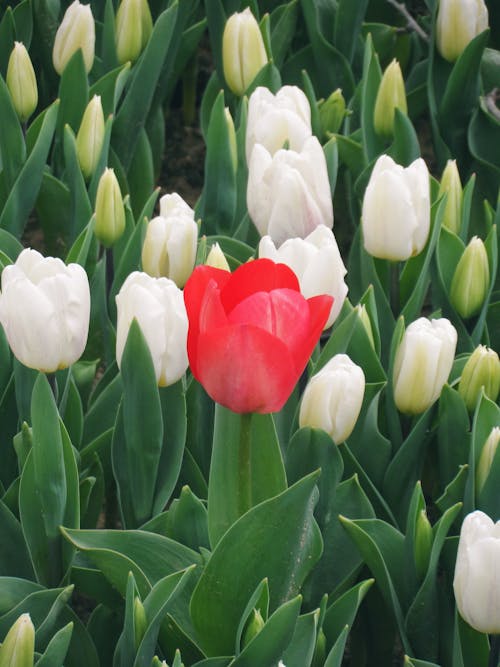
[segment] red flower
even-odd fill
[[[278,264],[266,259],[258,259],[242,265],[233,273],[207,266],[197,266],[184,288],[184,297],[189,320],[188,343],[188,356],[193,375],[203,386],[212,399],[237,413],[257,412],[266,413],[280,410],[288,398],[306,365],[330,312],[332,301],[330,296],[318,296],[306,300],[301,294],[297,277],[285,264]]]

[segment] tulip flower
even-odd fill
[[[339,314],[348,291],[344,278],[347,272],[341,257],[333,232],[324,225],[320,225],[304,239],[298,238],[288,239],[277,249],[270,236],[266,235],[260,241],[258,251],[260,257],[283,263],[289,266],[298,277],[301,291],[306,298],[322,294],[328,294],[333,297],[333,303],[329,317],[325,325],[325,329],[331,326]]]
[[[194,212],[177,193],[163,196],[160,202],[160,215],[151,220],[147,227],[142,250],[142,265],[145,272],[154,277],[168,277],[182,288],[185,284],[194,267],[196,256],[198,233],[198,226],[194,219]]]
[[[188,323],[182,292],[172,280],[163,277],[155,278],[141,272],[135,271],[128,276],[116,297],[117,311],[116,356],[118,365],[120,365],[130,326],[135,317],[138,323],[149,347],[159,386],[167,386],[176,382],[184,375],[188,364],[186,346]]]
[[[295,237],[306,238],[320,223],[332,229],[333,223],[332,196],[329,183],[326,161],[322,148],[316,137],[311,137],[305,141],[301,152],[280,149],[273,156],[262,144],[256,144],[253,149],[249,165],[247,193],[247,204],[249,214],[261,236],[268,234],[276,244],[281,245],[286,239]]]
[[[464,401],[469,412],[474,411],[482,388],[486,396],[496,403],[500,390],[500,360],[498,354],[494,350],[480,344],[470,356],[463,369],[458,386],[458,390]]]
[[[436,46],[442,57],[451,62],[456,61],[471,40],[479,34],[488,28],[488,11],[484,0],[439,0],[438,12],[436,22]]]
[[[446,227],[456,234],[460,232],[462,211],[462,198],[463,194],[461,180],[455,160],[448,160],[442,175],[438,195],[440,197],[446,193],[447,197],[442,223]]]
[[[93,175],[100,157],[104,139],[105,129],[105,123],[103,110],[100,96],[94,95],[88,104],[83,115],[77,135],[76,140],[76,147],[79,164],[85,179],[87,180]]]
[[[399,63],[396,59],[393,59],[384,72],[379,86],[375,103],[374,114],[374,127],[376,132],[384,137],[392,137],[394,133],[394,124],[395,110],[398,109],[407,116],[407,106],[404,81]]]
[[[467,319],[479,313],[486,297],[490,282],[490,275],[488,255],[483,241],[475,235],[465,249],[455,269],[450,288],[450,301],[455,309],[462,318]]]
[[[377,161],[372,172],[364,197],[362,209],[362,226],[364,246],[368,253],[375,257],[394,261],[405,260],[420,253],[426,244],[430,228],[430,193],[429,174],[424,161],[420,157],[405,169],[399,165],[388,155],[382,155]]]
[[[23,613],[17,619],[8,632],[0,647],[0,667],[33,667],[34,663],[35,635],[35,629],[30,617],[29,613]]]
[[[95,25],[90,5],[82,5],[79,0],[75,0],[67,9],[56,33],[52,54],[54,67],[58,74],[61,75],[69,61],[77,50],[81,48],[85,67],[87,73],[92,69],[95,46]]]
[[[456,603],[459,613],[466,622],[478,632],[496,634],[500,633],[500,522],[494,523],[489,516],[480,511],[475,511],[465,516],[460,533],[453,585]]]
[[[500,427],[493,427],[481,450],[481,451],[476,469],[476,498],[480,494],[488,478],[500,441]]]
[[[261,32],[258,24],[250,9],[246,8],[243,12],[233,14],[227,21],[223,32],[222,47],[224,78],[231,91],[241,97],[245,91],[268,60]]]
[[[457,340],[457,332],[451,323],[445,318],[430,320],[423,317],[414,321],[407,327],[396,353],[393,374],[393,387],[395,403],[399,411],[405,414],[414,415],[421,414],[437,400],[450,373],[454,358]]]
[[[340,87],[330,94],[327,99],[318,103],[319,116],[323,135],[328,138],[332,135],[338,132],[346,115],[346,104]]]
[[[113,169],[106,167],[99,181],[96,194],[95,217],[95,223],[94,232],[97,238],[104,246],[109,248],[121,237],[125,229],[125,212],[120,187]]]
[[[135,62],[145,47],[151,35],[153,27],[153,22],[149,6],[147,0],[122,0],[119,6],[116,14],[115,31],[115,37],[117,58],[119,63],[124,65],[127,61]]]
[[[365,386],[365,377],[362,369],[358,366],[345,354],[337,354],[316,374],[309,381],[304,391],[300,408],[299,423],[301,427],[305,426],[322,429],[328,433],[336,444],[341,444],[349,437],[353,430],[359,415],[363,401]]]
[[[298,279],[288,266],[265,259],[258,259],[242,265],[233,273],[203,265],[196,267],[183,290],[189,320],[188,353],[191,371],[213,400],[237,413],[267,413],[280,410],[288,398],[305,367],[331,310],[332,298],[325,295],[305,299],[300,292]]]
[[[36,77],[30,57],[24,45],[20,42],[16,42],[9,58],[6,77],[6,83],[9,90],[14,108],[21,122],[25,122],[33,113],[38,103],[38,91]]]
[[[257,87],[250,96],[248,104],[248,111],[246,131],[246,158],[249,163],[253,147],[257,144],[262,144],[272,156],[287,143],[289,149],[300,152],[306,140],[312,135],[311,122],[311,109],[307,98],[304,92],[296,86],[283,86],[275,95],[266,87]]]
[[[87,276],[83,268],[77,264],[66,265],[58,258],[45,258],[36,250],[26,249],[21,252],[15,264],[5,267],[2,273],[2,293],[0,299],[0,319],[10,346],[17,359],[26,366],[46,372],[51,372],[68,367],[80,358],[87,342],[90,313],[90,290]]]
[[[217,242],[212,245],[210,250],[207,256],[205,261],[205,265],[215,268],[223,270],[230,271],[230,268],[226,258],[219,244]]]

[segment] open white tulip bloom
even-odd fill
[[[0,299],[0,319],[10,346],[17,359],[26,366],[45,372],[51,372],[68,367],[80,358],[87,342],[90,313],[90,290],[87,276],[84,269],[78,264],[65,265],[59,258],[45,258],[36,250],[26,249],[21,252],[15,264],[5,267],[2,273],[2,293]]]
[[[479,34],[488,28],[488,11],[484,0],[440,0],[436,22],[436,45],[442,57],[451,62],[456,61],[471,40]]]
[[[77,50],[81,48],[85,67],[87,74],[92,68],[95,50],[95,24],[90,5],[82,5],[79,0],[75,0],[67,9],[56,33],[52,54],[54,67],[58,74],[61,75],[69,61]]]
[[[130,326],[135,317],[147,342],[154,365],[157,381],[160,386],[168,386],[179,380],[184,374],[188,366],[187,343],[188,321],[182,292],[173,281],[165,277],[155,278],[141,272],[133,272],[128,276],[116,297],[117,315],[116,356],[118,365],[120,365]]]
[[[254,145],[258,143],[263,145],[272,156],[288,142],[288,146],[291,150],[300,151],[306,141],[312,134],[310,105],[304,92],[296,86],[284,86],[274,95],[268,88],[258,87],[249,97],[246,133],[246,157],[249,162]]]
[[[277,245],[282,244],[286,239],[295,237],[306,238],[320,223],[332,229],[333,223],[333,207],[326,162],[322,147],[316,137],[309,137],[300,152],[280,149],[273,156],[262,144],[256,144],[253,149],[249,165],[247,193],[247,203],[249,214],[261,236],[268,234]]]
[[[299,421],[301,427],[321,428],[330,435],[336,444],[342,444],[350,435],[355,425],[360,412],[363,400],[365,387],[365,377],[362,369],[358,366],[345,354],[337,354],[316,374],[309,381],[304,391],[300,408]]]
[[[484,513],[480,511],[474,511],[466,516],[462,524],[457,555],[453,585],[457,607],[460,614],[467,623],[476,630],[483,633],[500,634],[500,521],[495,523]]]
[[[260,258],[267,258],[279,263],[283,263],[289,266],[298,277],[301,291],[304,297],[308,298],[323,294],[328,294],[334,298],[332,308],[324,329],[331,326],[339,314],[348,291],[344,278],[347,272],[343,262],[332,230],[324,225],[320,225],[304,239],[298,238],[288,239],[277,249],[270,236],[266,235],[260,241],[258,251]]]
[[[397,164],[389,155],[382,155],[377,160],[364,195],[362,210],[362,227],[365,250],[374,257],[396,261],[405,260],[420,253],[426,244],[430,228],[430,186],[428,169],[423,159],[419,158],[405,168]]]
[[[407,327],[396,353],[393,374],[393,387],[395,403],[399,411],[405,414],[414,415],[421,414],[435,402],[439,396],[451,370],[454,359],[457,340],[457,331],[449,321],[445,318],[429,320],[423,317],[414,321]]]

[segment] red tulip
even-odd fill
[[[328,317],[333,299],[326,295],[305,299],[300,292],[298,279],[288,266],[265,259],[258,259],[242,265],[233,273],[203,265],[196,268],[185,286],[184,297],[189,320],[188,353],[191,371],[213,400],[237,413],[267,413],[280,410],[288,398],[304,369]]]

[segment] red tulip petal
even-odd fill
[[[263,258],[245,263],[237,268],[221,292],[221,299],[226,312],[229,313],[237,304],[255,292],[269,292],[274,289],[285,288],[300,292],[299,282],[293,271],[287,266],[283,264],[277,264],[271,260]]]
[[[320,337],[324,326],[330,314],[333,298],[328,295],[320,295],[307,300],[309,308],[310,316],[309,332],[307,337],[303,340],[302,349],[297,355],[297,363],[302,370],[304,369],[312,353],[312,352]]]

